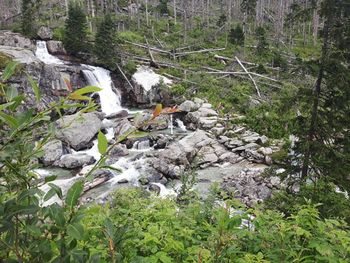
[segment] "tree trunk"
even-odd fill
[[[321,90],[322,83],[324,76],[324,72],[326,60],[328,55],[328,50],[329,32],[330,20],[326,20],[324,27],[324,38],[323,36],[324,41],[322,49],[322,54],[320,66],[317,79],[314,90],[313,95],[313,105],[312,110],[311,121],[307,139],[307,148],[304,157],[302,168],[302,172],[301,177],[304,182],[308,175],[310,160],[312,156],[312,141],[314,140],[314,136],[317,128],[317,124],[319,105]]]

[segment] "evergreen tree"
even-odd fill
[[[218,20],[217,25],[218,27],[222,27],[227,21],[227,18],[225,14],[221,14]]]
[[[100,64],[110,69],[114,69],[117,61],[117,51],[116,30],[115,25],[112,18],[108,13],[103,19],[99,25],[97,31],[95,38],[95,45],[94,52],[97,57]]]
[[[68,53],[72,55],[77,55],[81,52],[85,52],[88,50],[87,39],[87,23],[85,14],[81,6],[76,2],[71,2],[69,5],[68,17],[65,24],[65,32],[63,40],[64,45]]]
[[[266,37],[266,32],[264,28],[262,27],[258,27],[256,30],[256,36],[258,41],[256,49],[256,53],[259,55],[265,55],[268,49],[268,43]]]
[[[237,27],[231,29],[229,33],[229,39],[231,43],[235,45],[244,46],[245,36],[242,27],[239,25],[235,26]]]
[[[160,0],[158,5],[157,8],[159,12],[160,15],[169,14],[168,5],[167,7],[168,1],[169,0]]]
[[[33,14],[33,5],[32,0],[22,0],[21,7],[22,14],[21,19],[21,30],[23,34],[24,35],[28,37],[32,37],[34,36],[33,21],[34,21]]]

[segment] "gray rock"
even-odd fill
[[[200,116],[201,117],[199,112],[197,111],[195,112],[189,112],[185,117],[185,123],[188,124],[190,123],[197,124],[199,123]]]
[[[211,131],[215,134],[213,135],[219,136],[223,134],[225,130],[225,126],[224,128],[221,124],[217,124],[214,128],[213,127]]]
[[[51,40],[53,36],[53,32],[52,31],[49,27],[43,26],[41,26],[38,31],[37,34],[40,38],[40,39],[45,40]]]
[[[30,39],[25,37],[20,34],[11,32],[12,31],[0,31],[0,46],[14,47],[18,48],[27,49],[30,51],[32,51],[35,49],[35,45],[33,43]]]
[[[249,150],[254,150],[258,148],[259,146],[258,144],[254,143],[248,143],[250,144],[243,145],[243,146],[232,149],[233,152],[237,152]]]
[[[202,106],[202,108],[206,108],[211,109],[212,107],[213,106],[209,103],[203,103]]]
[[[83,166],[93,164],[96,160],[92,156],[85,154],[68,154],[62,156],[58,164],[59,167],[71,169],[83,167]]]
[[[202,106],[202,107],[198,109],[198,111],[201,117],[207,117],[218,116],[218,113],[214,110],[210,108],[206,108]]]
[[[56,122],[57,130],[56,134],[59,139],[65,142],[70,146],[76,150],[80,150],[86,148],[101,128],[102,126],[102,122],[97,113],[91,112],[81,114],[79,113],[72,115],[65,116]]]
[[[117,124],[114,130],[115,134],[115,138],[117,138],[122,135],[124,135],[124,134],[132,129],[136,129],[135,128],[128,119],[124,118],[125,119],[120,119],[117,123]]]
[[[203,104],[204,102],[205,104],[205,101],[199,98],[194,98],[193,100],[200,108]]]
[[[63,154],[63,146],[61,141],[59,140],[53,140],[49,142],[43,147],[44,155],[41,159],[42,163],[46,166],[52,165],[55,162],[60,159]]]
[[[53,55],[67,55],[67,53],[62,42],[61,41],[57,41],[51,40],[46,42],[47,46],[48,52]]]
[[[187,100],[181,104],[180,105],[178,108],[180,110],[184,112],[193,112],[199,109],[198,105],[194,102],[189,100]]]
[[[107,119],[121,118],[125,118],[128,117],[129,114],[127,110],[121,110],[119,111],[106,116]]]
[[[211,129],[215,127],[217,125],[218,121],[217,117],[200,117],[199,120],[199,125],[202,129],[207,130]]]

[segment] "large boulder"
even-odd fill
[[[89,147],[91,141],[96,135],[102,126],[102,122],[100,114],[92,112],[88,113],[79,113],[72,115],[65,116],[56,122],[57,130],[57,137],[61,140],[65,142],[74,149],[77,150],[85,149]]]
[[[41,159],[41,162],[46,166],[52,165],[55,162],[59,160],[64,153],[63,149],[63,145],[61,141],[59,140],[52,140],[43,147],[44,155]]]
[[[37,32],[38,37],[42,40],[51,40],[53,36],[53,32],[52,32],[51,28],[45,26],[41,26]]]
[[[171,103],[172,97],[170,91],[168,87],[172,84],[171,80],[156,73],[150,68],[144,66],[140,66],[137,70],[132,77],[131,81],[134,87],[126,86],[127,91],[125,92],[128,94],[129,98],[134,104],[139,106],[141,104],[147,106],[152,105],[156,103],[162,103],[163,105],[167,105]]]
[[[57,41],[51,40],[52,41],[47,41],[47,48],[49,53],[53,55],[67,55],[67,53],[62,42],[61,41]]]
[[[83,153],[74,153],[76,154],[71,154],[63,155],[59,161],[58,164],[60,167],[65,168],[71,169],[80,168],[84,166],[92,164],[96,161],[93,156],[88,155]]]

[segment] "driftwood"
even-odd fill
[[[144,37],[148,48],[147,51],[148,49],[148,53],[150,57],[150,60],[151,58],[150,64],[152,67],[159,68],[159,66],[156,62],[154,58],[147,39],[148,38]]]
[[[134,87],[133,86],[123,71],[120,66],[116,63],[116,65],[118,69],[121,73],[122,75],[133,90]]]
[[[244,66],[240,60],[237,58],[239,57],[235,57],[235,58],[244,71],[246,72],[253,83],[259,97],[261,97],[261,95],[258,87],[253,77],[252,76]]]
[[[221,51],[226,49],[224,48],[215,48],[211,49],[205,49],[193,51],[183,52],[179,53],[175,53],[175,55],[176,57],[185,56],[190,54],[199,53],[211,52],[216,51]]]

